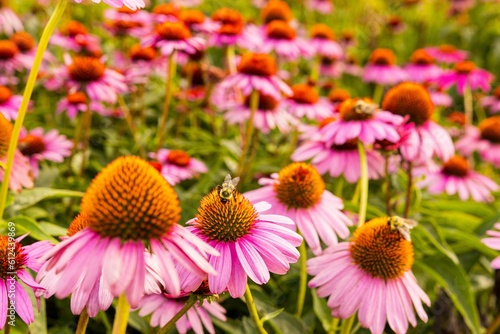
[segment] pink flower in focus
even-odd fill
[[[393,85],[403,81],[407,80],[408,76],[406,72],[403,69],[396,65],[396,58],[392,50],[379,48],[374,50],[371,54],[368,63],[364,69],[363,78],[363,82],[371,82],[382,85]]]
[[[398,230],[391,227],[387,222],[391,219],[403,219],[398,217],[380,217],[367,222],[355,231],[352,239],[348,242],[342,242],[325,250],[323,254],[307,261],[308,273],[314,277],[309,283],[309,288],[315,288],[319,297],[328,297],[327,305],[332,311],[332,317],[346,319],[356,314],[362,327],[369,328],[372,334],[382,334],[387,322],[392,330],[397,333],[408,333],[408,323],[414,327],[418,324],[413,308],[425,323],[428,317],[423,307],[422,302],[430,307],[430,299],[419,286],[416,279],[411,270],[414,256],[413,247],[410,241],[406,240]]]
[[[299,118],[305,117],[311,120],[316,120],[325,118],[331,116],[333,113],[331,105],[324,99],[319,97],[319,95],[313,87],[305,84],[297,84],[292,87],[293,95],[285,99],[280,102],[279,108],[283,109]]]
[[[491,89],[490,85],[494,78],[492,74],[483,69],[477,68],[473,62],[469,61],[463,61],[455,64],[455,69],[444,72],[438,77],[433,80],[440,86],[446,89],[456,84],[457,86],[457,91],[460,95],[464,94],[465,87],[467,86],[472,90],[480,89],[487,92]]]
[[[254,203],[266,200],[271,206],[270,213],[286,216],[293,220],[309,246],[315,255],[321,254],[322,250],[320,239],[328,246],[338,244],[338,237],[345,239],[350,235],[347,227],[353,224],[351,220],[341,212],[344,206],[342,200],[326,190],[324,182],[316,169],[305,163],[296,162],[289,165],[276,174],[271,175],[272,178],[260,178],[259,183],[264,187],[244,193],[244,196]]]
[[[78,290],[83,294],[77,301],[82,309],[96,284],[102,280],[103,286],[109,287],[110,294],[115,297],[125,294],[130,305],[137,308],[146,288],[146,259],[145,250],[147,245],[150,253],[158,255],[158,265],[168,293],[178,297],[181,291],[178,271],[173,265],[174,258],[195,275],[203,278],[207,274],[218,275],[206,259],[208,254],[216,256],[218,252],[178,224],[180,217],[180,208],[176,193],[158,171],[141,158],[126,156],[117,159],[103,169],[94,179],[84,195],[81,204],[81,211],[87,215],[89,220],[88,226],[57,245],[43,257],[48,260],[41,270],[37,278],[53,289],[48,292],[59,298],[64,298]],[[51,285],[51,278],[55,275],[59,284]]]
[[[184,180],[191,179],[198,176],[201,173],[206,173],[208,170],[205,164],[201,161],[190,156],[185,152],[181,150],[175,150],[161,149],[156,153],[149,153],[148,156],[153,159],[157,160],[161,165],[161,173],[168,182],[172,185],[174,185]]]
[[[26,324],[31,324],[34,320],[34,316],[33,307],[29,296],[25,289],[24,285],[35,292],[43,289],[43,287],[36,283],[27,269],[37,272],[43,264],[39,261],[41,256],[54,246],[48,241],[42,241],[26,246],[22,246],[20,242],[27,236],[27,234],[15,239],[5,235],[0,236],[0,257],[2,260],[0,267],[0,330],[4,328],[7,321],[8,314],[10,315],[8,322],[15,320],[15,315],[9,310],[13,310]],[[8,223],[9,230],[16,226],[12,223]],[[21,286],[20,282],[24,283]]]
[[[6,119],[10,121],[16,119],[17,115],[22,99],[22,95],[13,95],[11,90],[7,87],[3,86],[0,86],[0,113],[3,114]]]
[[[484,120],[480,123],[478,128],[471,126],[466,127],[464,138],[459,139],[456,143],[456,147],[459,152],[465,156],[469,156],[475,151],[479,152],[482,159],[492,164],[497,168],[500,168],[500,115],[495,115]]]
[[[468,57],[469,53],[466,51],[457,49],[452,45],[445,44],[437,47],[428,47],[424,49],[427,53],[438,61],[444,63],[454,63],[458,62],[463,61]]]
[[[434,58],[427,53],[424,49],[418,49],[411,54],[410,64],[406,65],[404,69],[407,73],[410,81],[419,83],[423,83],[431,80],[439,76],[443,71],[440,67],[434,64]]]
[[[23,128],[19,136],[18,147],[23,155],[29,158],[34,177],[37,179],[39,171],[39,162],[45,160],[56,162],[60,163],[64,161],[64,158],[70,155],[73,144],[66,136],[62,135],[55,129],[45,133],[43,128],[39,127],[28,132]]]
[[[219,294],[227,290],[233,298],[238,298],[244,295],[248,275],[251,280],[260,285],[268,282],[270,278],[270,272],[283,275],[291,268],[289,264],[297,261],[299,254],[295,247],[301,245],[302,237],[293,231],[295,226],[292,220],[284,216],[263,213],[271,208],[270,204],[263,202],[258,203],[254,206],[245,197],[235,190],[227,200],[219,195],[220,190],[218,186],[202,199],[195,218],[187,222],[189,230],[220,252],[220,257],[209,256],[208,262],[215,268],[218,275],[208,274],[208,283],[210,291],[215,294]]]
[[[500,222],[499,224],[498,222],[493,225],[496,230],[489,230],[485,233],[489,236],[488,238],[484,238],[482,239],[482,243],[495,250],[500,250]],[[500,256],[497,256],[491,263],[491,267],[494,269],[500,269]]]
[[[191,33],[184,23],[180,22],[174,22],[166,21],[156,26],[152,35],[143,39],[142,44],[143,47],[151,46],[159,49],[160,53],[165,56],[171,55],[174,51],[181,51],[188,54],[193,54],[200,50],[204,49],[205,45],[205,40],[200,37],[192,37]]]
[[[455,156],[444,163],[443,168],[435,172],[427,171],[425,179],[417,184],[420,187],[425,187],[430,194],[439,194],[445,192],[450,196],[457,193],[462,201],[467,201],[470,197],[477,202],[492,202],[494,198],[491,193],[499,190],[500,188],[494,181],[470,169],[467,160],[460,156]]]

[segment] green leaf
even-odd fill
[[[15,225],[16,235],[21,235],[27,233],[33,238],[39,240],[48,240],[53,243],[57,245],[58,241],[42,229],[42,228],[38,222],[29,217],[23,216],[18,216],[10,219]]]
[[[54,236],[62,236],[67,234],[67,229],[62,227],[58,225],[47,222],[40,222],[39,225],[47,234]]]
[[[444,232],[447,239],[458,241],[460,246],[466,246],[467,248],[471,248],[477,250],[485,255],[493,258],[499,255],[498,252],[490,248],[481,242],[481,239],[471,233],[462,231],[457,229],[443,229]]]
[[[481,332],[478,311],[476,307],[475,300],[470,281],[462,267],[454,263],[448,257],[440,256],[427,257],[422,261],[418,261],[414,263],[414,268],[422,271],[431,277],[446,291],[453,303],[464,319],[465,322],[473,334],[478,334]]]
[[[425,221],[429,224],[422,223],[418,224],[417,227],[412,230],[412,235],[419,234],[430,242],[432,246],[441,253],[458,265],[459,261],[456,255],[450,248],[446,241],[443,233],[441,227],[430,219],[431,220]]]
[[[274,318],[284,311],[284,308],[280,308],[282,309],[279,309],[270,313],[264,315],[261,319],[262,323],[266,323],[265,322]]]
[[[331,310],[327,305],[327,302],[325,298],[319,298],[317,295],[316,290],[312,289],[311,292],[313,300],[313,309],[315,314],[320,321],[322,325],[324,330],[327,332],[329,331],[332,323],[332,319]]]
[[[36,188],[32,189],[24,190],[21,194],[17,195],[11,207],[11,209],[16,211],[25,209],[34,205],[46,199],[51,199],[65,197],[82,197],[84,193],[76,191],[62,189],[42,188]]]

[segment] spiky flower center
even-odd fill
[[[194,226],[198,228],[201,232],[211,240],[223,241],[224,242],[234,241],[241,237],[249,234],[255,222],[258,218],[258,215],[253,206],[247,199],[236,190],[234,190],[233,195],[230,199],[225,200],[220,197],[219,192],[219,187],[213,190],[201,200],[196,216],[196,220]]]
[[[86,212],[90,220],[89,226],[92,230],[105,237],[120,238],[124,240],[140,240],[147,241],[153,238],[159,238],[170,230],[179,221],[181,208],[176,194],[174,190],[157,170],[147,162],[137,157],[125,156],[115,160],[107,166],[96,176],[87,190],[82,200],[81,211]]]
[[[453,45],[445,44],[438,46],[438,49],[440,52],[450,54],[456,52],[457,50]]]
[[[60,30],[61,34],[66,36],[73,37],[77,36],[78,35],[85,35],[89,34],[87,29],[84,25],[79,22],[75,21],[70,21],[60,28]]]
[[[387,280],[402,277],[405,273],[411,269],[414,259],[414,253],[412,243],[406,240],[397,229],[392,229],[388,222],[388,217],[380,217],[367,222],[356,230],[350,244],[350,250],[353,261],[365,272],[373,277],[380,278]]]
[[[461,156],[455,156],[451,158],[445,163],[444,164],[442,168],[442,173],[453,176],[462,177],[466,176],[468,173],[469,169],[469,165],[466,159]]]
[[[279,173],[278,182],[274,184],[274,189],[280,202],[284,204],[289,208],[307,208],[312,207],[320,201],[325,188],[325,183],[316,169],[310,165],[302,162],[297,162],[289,165],[282,169]]]
[[[342,120],[347,121],[362,121],[372,119],[375,112],[377,108],[371,99],[367,98],[354,98],[352,99],[347,99],[340,104],[339,109],[340,116]]]
[[[162,39],[169,40],[185,40],[191,37],[191,33],[190,31],[183,22],[173,22],[167,21],[156,26],[155,31]]]
[[[23,155],[28,156],[32,156],[32,155],[41,153],[45,150],[46,146],[46,145],[42,137],[30,134],[27,135],[27,136],[19,140],[18,147]]]
[[[19,50],[15,43],[10,40],[0,40],[0,60],[8,60],[14,58],[19,52]]]
[[[324,24],[316,24],[312,27],[311,32],[311,37],[313,38],[325,40],[333,40],[335,39],[335,35],[332,29],[326,25]]]
[[[279,103],[276,99],[269,95],[259,92],[258,110],[263,111],[274,111]],[[251,109],[251,96],[246,96],[244,102],[245,106],[246,106]]]
[[[287,22],[283,21],[271,21],[266,27],[266,32],[268,37],[273,39],[292,40],[296,37],[296,34],[295,29],[292,28]]]
[[[87,102],[87,98],[85,94],[82,92],[74,92],[76,93],[71,93],[66,96],[67,101],[71,104],[74,105],[83,104]]]
[[[414,122],[418,126],[431,119],[434,109],[434,105],[428,92],[423,86],[415,83],[403,83],[394,87],[387,92],[382,103],[382,109],[402,116],[410,115],[410,122]]]
[[[9,236],[0,236],[0,279],[4,280],[8,277],[10,277],[19,270],[24,269],[27,261],[28,260],[27,255],[24,250],[20,243],[12,239],[9,241]]]
[[[267,24],[273,21],[278,21],[276,20],[287,22],[291,21],[293,17],[292,11],[287,3],[283,1],[269,1],[267,5],[262,9],[261,13],[261,17],[264,24]]]
[[[134,61],[151,61],[156,58],[157,53],[155,49],[152,47],[143,47],[139,44],[136,44],[131,47],[130,52],[130,58]]]
[[[410,60],[411,63],[419,65],[428,65],[433,64],[435,60],[428,52],[423,49],[418,49],[412,53]]]
[[[4,86],[0,86],[0,104],[2,104],[9,100],[12,96],[12,92],[9,88]]]
[[[337,151],[351,151],[358,150],[358,140],[356,139],[351,139],[349,140],[343,144],[339,145],[333,144],[331,147],[332,150]]]
[[[255,53],[247,53],[242,56],[239,64],[238,65],[238,71],[245,74],[260,76],[264,77],[268,76],[272,76],[276,74],[277,70],[277,66],[274,58],[267,54]]]
[[[68,67],[68,71],[71,78],[76,81],[83,82],[89,82],[96,81],[102,78],[104,75],[106,67],[98,58],[90,57],[75,57],[72,62]]]
[[[474,63],[471,61],[460,61],[462,62],[457,62],[454,67],[456,72],[464,74],[468,74],[472,72],[476,67]]]
[[[154,7],[153,12],[155,14],[160,15],[173,16],[177,18],[179,17],[180,13],[180,9],[176,6],[172,4],[168,3],[170,4],[161,4]]]
[[[180,20],[184,22],[187,26],[190,26],[194,24],[202,24],[205,20],[205,15],[200,10],[192,9],[185,9],[187,10],[183,10],[180,14]]]
[[[73,220],[68,228],[67,232],[67,236],[71,237],[72,236],[76,234],[76,233],[89,226],[90,222],[90,218],[86,213],[82,212],[80,212]]]
[[[328,95],[328,97],[329,101],[333,103],[340,103],[350,98],[350,94],[347,90],[339,88],[334,88],[333,91],[332,89]]]
[[[185,167],[189,165],[191,158],[187,153],[181,150],[171,150],[168,155],[167,160],[168,163],[171,164],[182,167]]]
[[[242,32],[243,28],[243,23],[238,23],[236,24],[223,24],[219,29],[218,33],[221,35],[225,35],[234,36],[238,35]]]
[[[9,145],[10,144],[10,140],[12,136],[12,131],[13,127],[11,123],[4,117],[2,113],[0,113],[0,157],[4,157],[7,154]]]
[[[291,98],[296,102],[302,104],[313,104],[317,103],[319,99],[319,95],[310,85],[304,84],[297,84],[292,87],[293,94]]]
[[[21,52],[27,52],[31,50],[35,47],[35,41],[34,39],[29,33],[25,32],[15,32],[10,38],[11,41],[15,43],[18,48]]]
[[[396,57],[392,50],[388,49],[380,48],[374,50],[371,54],[369,58],[369,63],[376,65],[391,66],[396,64]]]
[[[489,141],[496,144],[500,144],[500,117],[498,114],[497,116],[493,116],[486,119],[482,121],[479,125],[479,129],[481,133],[481,138]]]

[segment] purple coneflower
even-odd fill
[[[180,12],[180,8],[178,5],[171,3],[163,3],[155,6],[152,11],[153,18],[155,23],[161,23],[169,21],[170,22],[175,22],[179,21]]]
[[[17,114],[21,103],[22,97],[21,95],[13,95],[12,91],[8,87],[0,86],[0,113],[9,121],[17,119]]]
[[[330,77],[336,79],[341,77],[345,70],[346,66],[345,62],[338,59],[339,58],[333,57],[321,57],[320,64],[320,72],[322,76]]]
[[[495,115],[482,121],[477,128],[473,126],[467,126],[464,137],[458,140],[456,144],[457,151],[466,156],[470,156],[474,151],[478,151],[482,159],[492,164],[497,168],[500,168],[500,115]]]
[[[220,27],[220,23],[214,21],[209,18],[207,18],[203,12],[199,10],[195,9],[184,9],[179,13],[179,18],[188,28],[194,32],[198,32],[210,34],[218,31]]]
[[[56,113],[61,114],[59,113],[65,112],[70,119],[74,119],[79,112],[86,112],[89,108],[87,104],[88,97],[82,92],[77,92],[73,93],[69,93],[57,103],[56,109]],[[96,101],[90,101],[90,109],[92,112],[96,112],[101,115],[106,116],[111,115],[111,111],[102,104],[102,102]]]
[[[428,54],[435,58],[438,62],[445,63],[454,63],[458,62],[463,61],[467,58],[469,53],[466,51],[457,49],[452,45],[444,44],[437,47],[429,47],[425,48]]]
[[[64,158],[70,155],[73,144],[66,136],[60,135],[58,131],[54,129],[44,134],[44,128],[38,127],[28,132],[24,129],[22,129],[19,137],[18,146],[19,149],[24,156],[28,157],[31,165],[34,177],[37,178],[39,171],[39,162],[45,160],[62,163]]]
[[[489,230],[485,233],[490,237],[486,238],[482,238],[482,242],[489,247],[495,250],[500,250],[500,222],[499,224],[498,222],[493,225],[496,230]],[[491,267],[495,269],[500,269],[500,256],[497,256],[491,263]]]
[[[32,59],[22,53],[14,42],[10,40],[5,39],[0,41],[0,75],[9,76],[13,74],[17,71],[20,71],[24,69],[29,69],[32,65]],[[1,79],[1,82],[5,82],[5,79]]]
[[[144,10],[133,10],[127,7],[123,7],[115,9],[109,9],[104,12],[104,15],[106,19],[105,26],[108,29],[115,35],[120,36],[130,36],[138,38],[142,38],[146,36],[152,28],[151,14]]]
[[[86,51],[95,56],[100,56],[101,50],[99,40],[96,36],[89,34],[88,29],[81,23],[77,21],[68,21],[66,24],[62,25],[58,32],[51,36],[50,43],[58,46],[65,50],[71,50],[77,52],[82,52]]]
[[[80,300],[88,300],[93,287],[100,281],[108,287],[113,298],[124,294],[132,307],[137,307],[145,291],[146,270],[145,257],[145,249],[158,256],[161,275],[166,283],[167,291],[175,296],[180,294],[180,283],[178,273],[173,265],[174,258],[196,276],[203,277],[207,274],[218,275],[205,258],[207,254],[218,255],[218,252],[178,224],[181,209],[175,191],[155,168],[142,159],[131,156],[125,156],[117,159],[103,169],[94,179],[82,198],[81,209],[88,217],[88,226],[57,245],[45,257],[47,261],[38,277],[47,286],[51,285],[50,277],[56,275],[60,284],[56,284],[51,292],[59,298],[64,298],[79,289],[83,294]]]
[[[317,120],[326,118],[333,115],[332,107],[326,99],[320,97],[316,90],[308,84],[296,84],[290,88],[292,88],[293,95],[281,101],[279,107],[285,110],[299,118],[306,116],[305,117],[311,120]]]
[[[213,13],[212,18],[213,21],[219,24],[218,30],[210,35],[207,43],[212,46],[221,47],[236,45],[246,48],[257,44],[260,40],[260,36],[252,36],[246,32],[243,17],[241,13],[236,10],[228,8],[221,8]]]
[[[201,161],[192,157],[182,150],[175,150],[161,149],[156,153],[149,153],[149,157],[158,161],[161,166],[160,172],[171,185],[174,185],[184,180],[193,178],[199,176],[200,173],[206,173],[208,170],[205,164]]]
[[[499,113],[500,111],[500,86],[497,86],[493,91],[492,95],[486,96],[482,98],[480,102],[482,106],[483,107],[488,108],[491,113]]]
[[[404,69],[407,73],[410,81],[419,83],[423,83],[433,79],[437,77],[441,74],[443,70],[438,66],[434,64],[434,59],[426,50],[422,49],[418,49],[411,54],[410,63],[405,66]]]
[[[425,179],[417,184],[421,187],[426,187],[428,192],[432,194],[439,194],[445,192],[450,195],[458,194],[461,201],[467,201],[470,197],[477,202],[492,202],[494,198],[491,193],[499,190],[500,188],[494,181],[470,169],[467,160],[460,156],[455,156],[445,162],[441,169],[437,171],[427,171]]]
[[[342,213],[343,201],[324,188],[325,184],[317,170],[308,164],[300,162],[296,162],[285,167],[277,174],[271,175],[272,178],[260,178],[259,183],[264,187],[244,193],[244,196],[254,203],[266,200],[271,206],[269,213],[287,216],[293,220],[309,246],[315,255],[321,254],[322,250],[320,239],[328,246],[338,244],[338,237],[345,239],[350,235],[347,227],[353,224],[349,218]]]
[[[419,286],[416,279],[411,270],[414,259],[413,245],[396,229],[389,224],[390,220],[403,218],[395,217],[380,217],[367,222],[356,230],[352,239],[348,242],[343,242],[329,248],[321,255],[307,261],[309,275],[315,276],[309,283],[309,287],[316,288],[318,296],[323,297],[329,296],[327,304],[335,318],[347,319],[357,312],[359,321],[363,327],[369,328],[372,334],[383,334],[386,322],[397,333],[407,333],[409,322],[414,328],[417,324],[413,307],[421,319],[426,322],[428,318],[422,304],[430,305],[430,299]]]
[[[151,46],[157,48],[162,55],[169,56],[176,51],[181,51],[188,54],[193,54],[205,47],[205,40],[200,37],[193,37],[188,27],[184,23],[179,21],[175,22],[166,21],[157,25],[154,30],[153,34],[143,39],[142,46]]]
[[[332,12],[334,7],[333,6],[333,1],[331,0],[307,0],[307,8],[317,11],[323,14],[328,14]]]
[[[8,223],[5,228],[9,230],[8,235],[0,235],[0,330],[4,328],[7,323],[11,323],[15,326],[16,314],[27,324],[34,322],[34,316],[33,307],[30,298],[21,282],[29,288],[36,292],[44,288],[36,283],[27,269],[31,269],[35,272],[39,271],[42,264],[39,260],[43,254],[50,250],[54,246],[48,241],[42,241],[26,246],[22,246],[20,242],[27,234],[15,239],[13,230],[15,227],[12,223]]]
[[[407,80],[408,76],[406,72],[403,69],[396,65],[396,57],[392,50],[380,48],[374,50],[371,54],[363,74],[363,81],[367,82],[371,82],[382,85],[392,85]]]
[[[430,84],[425,84],[430,95],[431,99],[433,103],[436,107],[451,107],[453,103],[453,100],[451,96],[446,92],[444,88],[435,86],[436,85]]]
[[[145,2],[142,0],[103,0],[103,2],[113,7],[118,8],[125,6],[133,10],[134,10],[145,7]],[[102,1],[100,0],[91,0],[95,3],[99,3]],[[78,3],[82,3],[83,0],[73,0]]]
[[[479,88],[487,93],[491,89],[490,85],[494,78],[492,74],[483,69],[477,68],[473,62],[469,61],[462,61],[455,64],[454,70],[445,71],[438,77],[434,80],[437,84],[445,89],[447,89],[456,83],[457,87],[457,91],[460,95],[464,94],[465,87],[469,86],[472,91]]]
[[[308,44],[315,52],[319,56],[339,59],[343,58],[344,54],[342,48],[335,40],[335,34],[327,25],[323,24],[315,24],[311,29],[311,38]]]
[[[285,274],[290,268],[289,264],[297,261],[299,254],[295,247],[299,246],[302,241],[302,237],[293,231],[295,226],[293,221],[287,217],[274,214],[265,214],[272,206],[264,201],[254,205],[235,189],[229,198],[225,199],[220,194],[221,188],[217,187],[202,199],[195,218],[189,221],[189,230],[219,251],[220,257],[209,256],[209,263],[217,270],[218,275],[208,274],[208,280],[209,288],[212,293],[219,294],[227,290],[233,298],[241,297],[245,292],[248,275],[251,280],[260,285],[268,282],[270,278],[270,272],[278,274]]]
[[[10,8],[8,4],[8,0],[3,0],[0,4],[0,33],[3,33],[7,35],[12,35],[15,31],[19,31],[23,30],[23,25],[21,21],[15,12]]]

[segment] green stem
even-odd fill
[[[255,325],[258,333],[261,334],[267,334],[267,332],[264,328],[263,324],[259,316],[248,284],[247,283],[245,294],[245,300],[251,317],[254,322]]]
[[[185,315],[188,310],[192,307],[193,307],[197,300],[196,296],[192,294],[190,296],[180,311],[163,327],[156,333],[158,334],[162,334],[166,333],[172,329],[175,325],[175,324],[181,317]]]
[[[89,145],[90,134],[92,122],[92,111],[90,107],[90,100],[88,100],[87,103],[87,110],[84,114],[81,120],[82,124],[83,133],[82,148],[82,155],[81,166],[79,175],[80,177],[83,175],[86,165],[86,155]]]
[[[167,119],[169,113],[172,96],[172,91],[173,81],[176,71],[176,51],[168,56],[167,75],[166,81],[165,100],[161,120],[158,129],[158,140],[157,151],[162,147],[163,141],[163,137],[166,130]]]
[[[4,334],[10,334],[10,326],[9,322],[6,322],[5,325],[4,330]]]
[[[380,104],[381,102],[384,89],[384,88],[382,85],[376,84],[374,89],[373,100],[376,104]]]
[[[386,211],[388,216],[391,216],[391,180],[389,172],[389,155],[387,152],[385,155],[384,171],[386,180]]]
[[[143,146],[141,145],[137,131],[137,127],[136,126],[130,110],[126,104],[123,98],[123,96],[119,95],[118,98],[118,102],[120,106],[123,111],[125,117],[124,117],[132,135],[135,143],[139,149],[140,155],[142,158],[146,158],[146,153]]]
[[[235,54],[235,49],[233,45],[228,45],[226,48],[226,57],[227,67],[229,71],[229,75],[234,74],[237,72]]]
[[[500,326],[500,312],[495,318],[493,321],[487,329],[485,334],[494,334],[496,331]]]
[[[313,60],[312,65],[311,74],[310,78],[313,83],[316,84],[320,74],[321,64],[321,58],[319,57],[317,57]]]
[[[297,305],[295,315],[298,318],[300,318],[302,313],[306,294],[307,288],[307,269],[306,265],[307,259],[307,251],[305,241],[303,241],[299,247],[299,251],[300,255],[299,260],[300,269],[299,280],[299,287],[297,301]]]
[[[332,322],[330,328],[328,332],[328,334],[335,334],[337,331],[340,320],[339,318],[332,318]]]
[[[77,328],[75,334],[84,334],[86,333],[86,329],[89,321],[89,316],[86,307],[85,307],[79,317]]]
[[[466,125],[472,125],[473,123],[473,104],[472,93],[471,88],[469,84],[466,84],[464,88],[464,95],[463,93],[464,103],[465,119]]]
[[[351,334],[352,328],[356,318],[356,314],[353,314],[350,318],[346,319],[342,322],[341,332],[339,333],[344,334]]]
[[[43,55],[47,47],[49,40],[65,10],[68,0],[59,0],[54,11],[51,16],[43,32],[39,43],[37,49],[31,70],[26,84],[17,118],[14,125],[7,155],[6,168],[3,181],[0,190],[0,219],[2,218],[4,213],[9,186],[10,177],[13,166],[14,157],[18,142],[19,136],[30,100],[35,84],[43,58]]]
[[[369,185],[368,178],[368,170],[366,152],[364,146],[362,142],[358,140],[358,149],[360,160],[361,176],[360,181],[360,187],[361,191],[359,209],[358,227],[362,226],[365,222],[366,218],[367,205],[368,197],[368,189]]]
[[[406,218],[409,216],[410,209],[411,205],[411,198],[413,186],[412,168],[412,164],[410,161],[408,164],[408,168],[407,172],[408,176],[407,190],[406,195],[406,200],[404,212],[403,217]]]
[[[125,334],[127,326],[130,310],[130,306],[128,302],[125,294],[121,294],[119,298],[117,304],[115,317],[113,325],[112,334]]]
[[[245,169],[245,165],[247,152],[250,144],[253,132],[254,126],[254,120],[256,112],[258,108],[259,102],[259,93],[257,90],[253,90],[250,96],[250,117],[248,121],[245,133],[245,138],[244,138],[242,150],[238,165],[238,175],[241,175]]]

